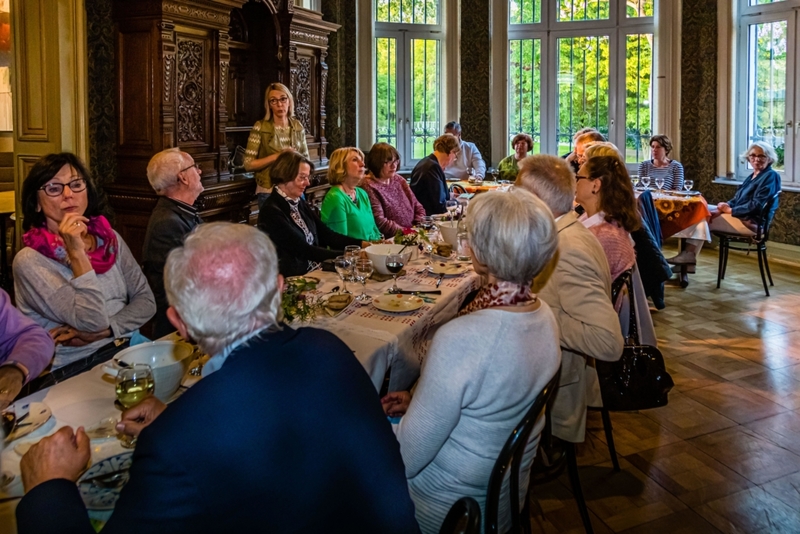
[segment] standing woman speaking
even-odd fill
[[[273,83],[267,86],[265,93],[265,102],[266,114],[264,119],[256,122],[249,136],[245,156],[244,166],[246,171],[255,172],[256,186],[259,210],[273,190],[270,176],[270,168],[281,152],[287,150],[297,152],[308,159],[309,155],[305,138],[306,134],[302,125],[294,116],[294,100],[288,88],[280,83]]]

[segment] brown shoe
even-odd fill
[[[684,251],[673,257],[666,260],[669,263],[675,265],[696,265],[696,255],[688,251]]]

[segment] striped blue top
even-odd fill
[[[684,171],[682,165],[678,162],[672,159],[667,167],[655,167],[652,160],[646,160],[639,164],[638,172],[639,176],[647,176],[651,177],[653,183],[655,183],[655,178],[664,177],[664,188],[668,190],[682,190],[684,182]]]

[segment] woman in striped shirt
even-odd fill
[[[665,135],[656,135],[650,138],[650,142],[652,159],[639,163],[638,173],[640,177],[645,176],[651,177],[653,184],[657,178],[664,178],[664,189],[669,190],[682,190],[684,183],[684,171],[682,166],[679,162],[667,158],[673,147],[669,138]]]

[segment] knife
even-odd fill
[[[439,276],[435,287],[439,287],[442,281],[445,276],[445,273],[441,273]]]
[[[423,290],[399,290],[394,293],[399,294],[406,294],[410,295],[419,294],[429,294],[440,295],[442,294],[441,290],[431,290],[427,291]]]

